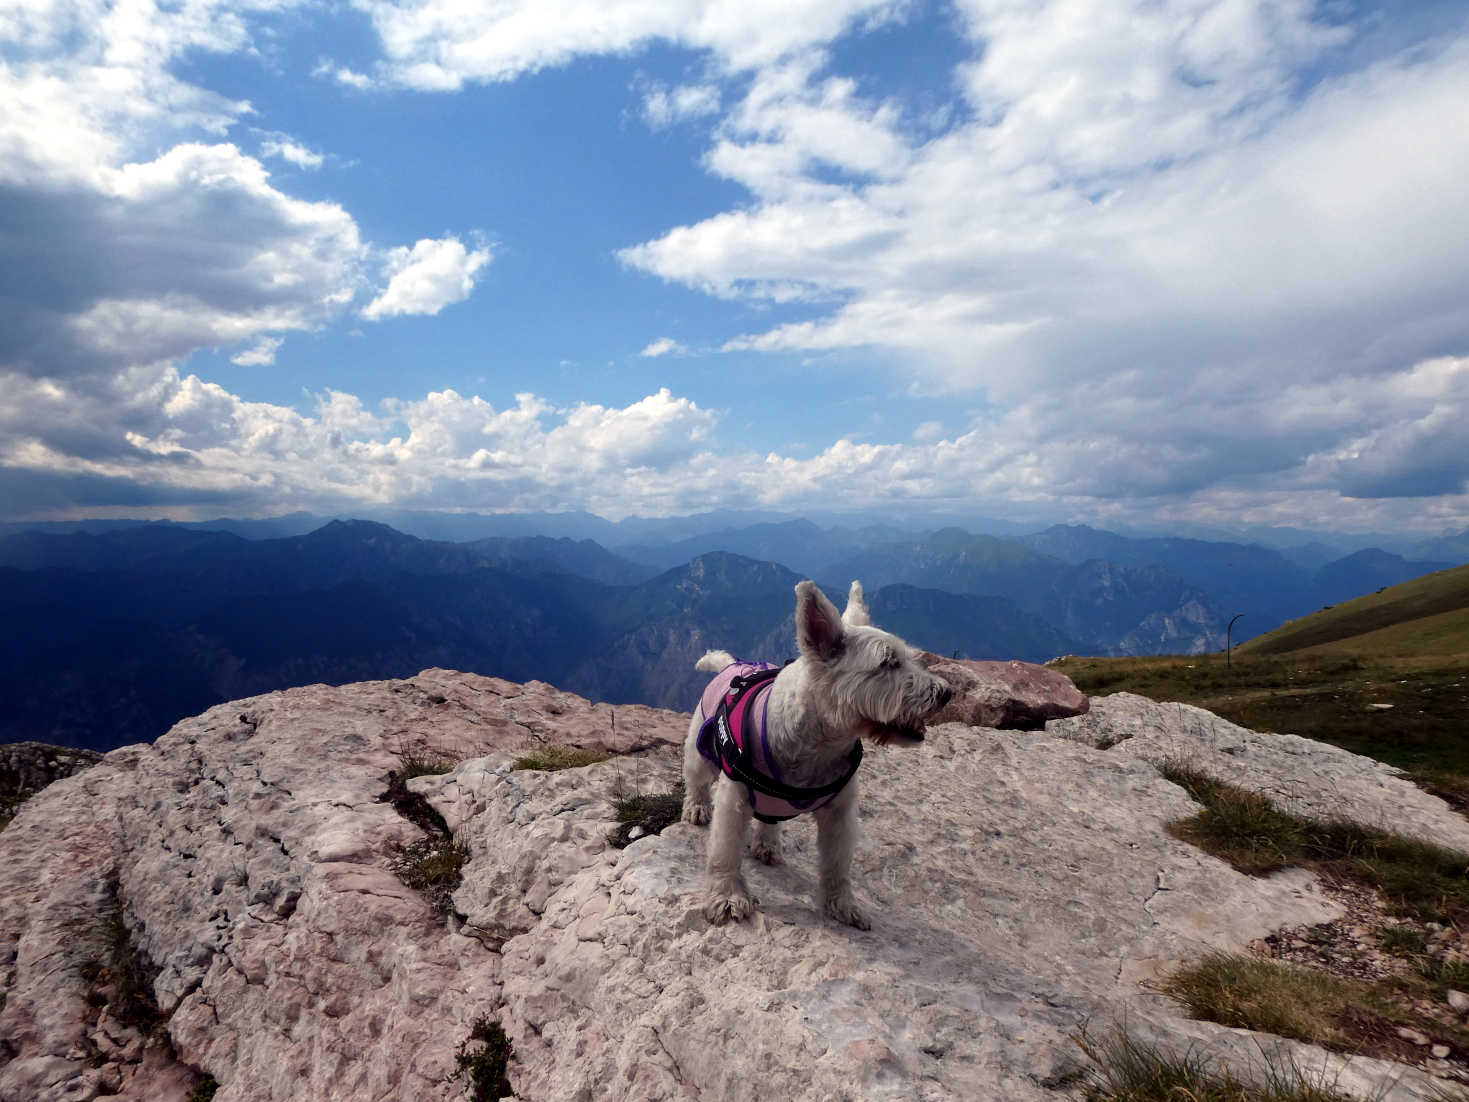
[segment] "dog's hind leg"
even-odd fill
[[[706,891],[703,914],[713,924],[744,920],[753,912],[754,903],[741,872],[745,835],[753,815],[749,800],[742,788],[722,775],[715,784],[706,873]]]
[[[780,823],[757,822],[755,836],[751,849],[751,855],[758,861],[767,865],[778,865],[783,863],[783,857],[780,836]]]
[[[820,875],[820,900],[825,913],[840,922],[863,930],[870,929],[870,924],[856,903],[850,884],[850,867],[858,832],[857,813],[857,779],[855,776],[837,798],[814,813],[817,823]]]

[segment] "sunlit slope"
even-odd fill
[[[1399,657],[1442,656],[1469,654],[1469,564],[1418,578],[1295,620],[1236,648],[1238,654],[1267,655],[1302,652],[1368,654]]]

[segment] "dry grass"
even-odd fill
[[[1074,1040],[1093,1065],[1085,1071],[1081,1087],[1086,1102],[1348,1102],[1347,1097],[1293,1068],[1264,1067],[1259,1082],[1245,1083],[1226,1068],[1217,1067],[1192,1051],[1181,1056],[1170,1055],[1137,1041],[1120,1029],[1097,1041],[1084,1034]]]
[[[1416,782],[1462,808],[1469,805],[1469,658],[1394,657],[1387,654],[1236,654],[1228,667],[1222,654],[1128,658],[1067,658],[1057,667],[1090,695],[1126,690],[1157,700],[1196,704],[1251,730],[1293,733],[1335,745],[1407,770]]]
[[[1172,825],[1169,832],[1225,860],[1241,871],[1260,876],[1290,865],[1309,866],[1327,875],[1361,883],[1380,891],[1394,912],[1445,924],[1469,922],[1469,855],[1427,842],[1342,820],[1324,822],[1300,818],[1282,811],[1264,797],[1210,777],[1177,762],[1160,765],[1163,775],[1183,788],[1205,808],[1197,816]]]
[[[656,794],[617,796],[613,802],[614,815],[619,825],[608,835],[608,842],[616,848],[623,848],[639,837],[660,833],[664,828],[680,820],[685,786],[680,782],[670,791]]]
[[[1371,985],[1344,979],[1311,968],[1236,954],[1214,952],[1170,975],[1160,989],[1184,1004],[1192,1017],[1234,1027],[1256,1030],[1341,1051],[1354,1051],[1360,1047],[1362,1025],[1375,1020],[1391,1024],[1408,1024],[1405,1016]]]
[[[404,781],[425,775],[443,775],[452,771],[462,759],[448,754],[421,746],[403,748],[398,751],[400,766],[396,774]]]
[[[469,857],[468,849],[452,837],[435,833],[423,839],[398,849],[389,862],[390,867],[404,884],[421,892],[428,903],[442,914],[454,913],[452,897],[462,881],[462,870]]]
[[[599,749],[586,749],[558,746],[548,746],[516,759],[515,769],[538,771],[556,771],[587,766],[605,761],[613,757],[610,752]]]
[[[1399,1033],[1400,1029],[1414,1030],[1461,1053],[1469,1043],[1469,1033],[1457,1019],[1445,1015],[1429,1016],[1417,1010],[1418,986],[1395,979],[1368,982],[1332,975],[1319,969],[1236,954],[1215,952],[1169,975],[1160,989],[1183,1003],[1192,1017],[1234,1027],[1266,1032],[1345,1053],[1361,1053],[1384,1059],[1418,1062],[1426,1051]]]

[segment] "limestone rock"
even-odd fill
[[[695,903],[707,831],[679,823],[618,851],[606,843],[616,796],[663,791],[677,780],[685,715],[592,704],[550,688],[431,670],[405,681],[297,689],[223,705],[44,790],[0,835],[0,1101],[182,1098],[196,1071],[218,1080],[217,1102],[457,1099],[463,1086],[445,1080],[476,1017],[498,1019],[514,1045],[509,1077],[520,1099],[1047,1099],[1079,1060],[1074,1034],[1123,1019],[1136,1037],[1181,1050],[1196,1045],[1245,1073],[1273,1052],[1363,1095],[1383,1083],[1390,1102],[1432,1097],[1418,1072],[1185,1019],[1147,981],[1207,948],[1237,949],[1281,926],[1325,921],[1338,913],[1304,871],[1250,879],[1168,835],[1163,826],[1196,806],[1127,743],[1101,750],[1084,738],[939,724],[922,747],[867,754],[854,881],[874,923],[869,933],[830,923],[814,905],[815,840],[810,822],[788,823],[784,866],[746,866],[761,907],[750,923],[710,928]],[[464,758],[450,773],[412,780],[470,852],[452,917],[439,916],[389,871],[393,847],[420,834],[379,798],[402,749],[450,751]],[[114,898],[134,946],[158,967],[152,986],[170,1044],[145,1047],[90,1005],[81,964],[97,952],[97,919]],[[1325,764],[1333,780],[1379,775],[1372,764],[1312,743],[1264,770],[1215,744],[1226,735],[1190,719],[1179,732],[1247,777],[1309,782]],[[599,764],[549,774],[513,769],[514,756],[545,741],[633,750]],[[1389,774],[1357,797],[1384,815],[1400,805],[1402,781]],[[1452,842],[1455,816],[1417,809],[1423,831]],[[1106,697],[1092,714],[1137,726],[1138,707]]]
[[[1201,708],[1179,703],[1161,703],[1128,692],[1093,698],[1089,714],[1047,724],[1047,734],[1107,749],[1109,754],[1158,762],[1176,760],[1215,777],[1268,796],[1285,809],[1312,819],[1345,818],[1469,851],[1469,820],[1448,811],[1445,803],[1404,779],[1401,770],[1323,743],[1293,735],[1250,732]]]
[[[179,724],[153,744],[119,749],[80,775],[56,782],[24,805],[0,840],[0,1100],[22,1102],[119,1096],[152,1102],[186,1099],[197,1069],[219,1080],[218,1099],[432,1099],[460,1093],[443,1082],[474,1018],[498,1007],[499,958],[478,941],[454,932],[388,870],[388,854],[420,833],[378,799],[403,750],[471,757],[493,748],[507,757],[550,742],[628,752],[682,741],[687,718],[647,708],[598,706],[540,683],[522,685],[447,671],[427,671],[413,679],[338,687],[312,686],[226,704]],[[109,1057],[125,1053],[90,1004],[82,966],[101,955],[110,898],[115,898],[135,947],[158,967],[154,990],[176,1058],[156,1043],[128,1067]]]
[[[1051,720],[1083,714],[1088,710],[1088,699],[1065,674],[1042,665],[1017,661],[983,661],[952,659],[925,652],[920,659],[927,668],[947,681],[954,690],[954,698],[930,723],[954,722],[1001,729],[1038,730]]]

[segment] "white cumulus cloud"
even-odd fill
[[[385,268],[389,278],[386,288],[362,310],[362,317],[372,320],[399,315],[435,315],[445,307],[465,300],[473,290],[477,274],[492,258],[488,247],[470,251],[455,237],[441,239],[421,239],[411,248],[401,247],[390,250]]]
[[[239,366],[251,367],[256,366],[267,366],[274,363],[277,351],[283,343],[283,338],[266,335],[258,338],[253,345],[231,357],[231,362]]]
[[[579,56],[626,53],[658,41],[709,51],[723,66],[735,70],[750,69],[832,39],[856,23],[885,17],[907,6],[899,0],[713,0],[695,5],[684,0],[644,0],[638,3],[588,3],[576,0],[356,0],[356,5],[370,16],[382,43],[391,77],[403,85],[431,91],[455,90],[467,81],[495,82],[566,63]]]
[[[687,351],[680,343],[669,337],[662,337],[651,342],[640,351],[641,357],[652,358]]]

